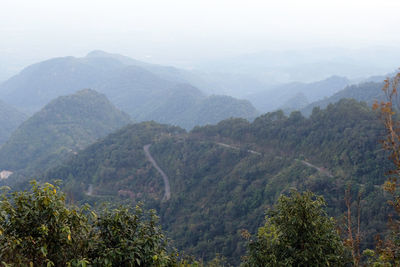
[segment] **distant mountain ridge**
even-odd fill
[[[333,75],[345,76],[351,79],[363,78],[373,75],[381,75],[392,71],[398,68],[398,63],[400,59],[400,54],[397,47],[368,47],[356,49],[349,49],[337,47],[310,47],[287,50],[269,50],[258,52],[245,54],[238,56],[207,62],[199,66],[200,69],[215,72],[221,70],[230,73],[237,73],[250,76],[256,78],[262,82],[268,82],[277,84],[288,83],[298,81],[308,83],[325,79]]]
[[[346,77],[333,76],[323,80],[311,83],[303,83],[297,82],[280,85],[272,89],[266,91],[262,91],[245,97],[247,99],[259,110],[263,112],[268,112],[280,109],[289,110],[289,111],[301,109],[310,103],[328,96],[330,96],[343,88],[351,82]],[[298,102],[296,101],[297,97],[300,97]]]
[[[165,80],[170,81],[175,83],[179,83],[190,84],[198,88],[202,91],[207,94],[211,94],[220,92],[220,88],[214,83],[209,82],[203,77],[192,72],[174,67],[170,66],[165,66],[156,64],[152,64],[137,60],[129,57],[114,53],[108,53],[104,51],[99,50],[95,50],[87,54],[86,58],[105,58],[114,59],[125,65],[141,67]]]
[[[61,95],[67,95],[84,88],[93,88],[104,94],[118,107],[126,112],[136,121],[151,120],[178,125],[189,129],[204,122],[213,123],[233,116],[237,116],[249,119],[253,118],[259,113],[249,102],[230,98],[229,104],[223,100],[227,97],[214,97],[209,99],[204,92],[190,84],[195,79],[193,75],[175,68],[148,64],[118,55],[96,51],[83,58],[66,57],[52,59],[29,66],[15,76],[0,85],[0,98],[28,113],[32,113],[38,110],[51,100]],[[207,107],[224,111],[217,114],[211,114],[206,119],[196,113],[196,118],[186,116],[196,110],[204,110],[202,106],[214,103],[223,107]],[[189,107],[185,102],[195,105]],[[221,102],[215,101],[220,98]]]
[[[337,102],[344,98],[351,98],[356,100],[366,102],[370,107],[376,101],[381,101],[385,100],[385,95],[382,90],[383,82],[366,82],[358,84],[348,86],[329,97],[312,103],[301,109],[301,112],[306,115],[310,115],[314,107],[326,108],[329,104]]]

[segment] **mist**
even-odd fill
[[[172,65],[188,68],[194,68],[212,61],[265,51],[300,50],[314,48],[346,48],[346,52],[373,47],[396,47],[400,42],[397,26],[399,21],[397,11],[400,5],[397,1],[317,1],[313,0],[301,1],[191,1],[91,1],[54,1],[46,0],[36,1],[20,0],[18,1],[3,1],[0,11],[0,68],[4,79],[29,64],[52,57],[63,56],[82,56],[95,49],[116,52],[147,62]],[[394,64],[388,66],[389,70]]]

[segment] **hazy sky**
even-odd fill
[[[335,46],[355,48],[374,45],[395,46],[400,45],[399,23],[400,0],[287,0],[265,1],[245,0],[241,1],[229,0],[165,0],[161,1],[151,0],[107,0],[0,0],[0,60],[14,60],[16,64],[25,64],[50,57],[70,55],[81,56],[94,49],[98,49],[125,54],[139,59],[163,63],[185,63],[196,60],[227,56],[270,49],[275,49],[316,46]]]

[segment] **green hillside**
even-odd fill
[[[373,246],[373,236],[384,229],[387,210],[378,204],[384,201],[380,186],[384,180],[385,169],[389,167],[378,142],[384,131],[377,116],[367,105],[351,100],[343,100],[322,110],[315,109],[309,119],[296,112],[287,117],[281,112],[269,113],[259,117],[252,123],[242,119],[230,119],[213,126],[197,127],[189,134],[180,129],[154,123],[143,123],[129,126],[88,147],[60,166],[47,172],[44,179],[63,179],[65,188],[76,201],[88,201],[93,204],[108,200],[135,203],[143,200],[147,206],[158,210],[163,227],[179,249],[209,261],[217,253],[222,253],[233,263],[238,263],[244,252],[244,241],[240,236],[240,230],[245,228],[254,233],[262,223],[266,209],[272,205],[280,194],[294,187],[300,190],[309,189],[324,196],[328,203],[328,212],[339,219],[344,211],[344,191],[348,184],[352,184],[354,193],[361,189],[366,208],[362,213],[362,227],[364,232],[363,247]],[[172,198],[163,202],[164,184],[160,174],[146,158],[142,147],[151,143],[150,153],[169,178]]]
[[[105,96],[89,89],[84,89],[72,95],[60,97],[54,100],[26,121],[14,132],[10,138],[0,149],[0,168],[13,171],[30,169],[32,171],[43,170],[55,164],[69,155],[76,153],[98,139],[105,136],[109,133],[118,129],[130,122],[129,116],[115,108],[108,100]]]
[[[0,101],[0,126],[1,124],[0,131],[0,145],[6,142],[13,132],[15,130],[16,130],[19,125],[26,120],[28,116],[11,106],[2,101]]]

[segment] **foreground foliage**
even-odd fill
[[[47,183],[41,186],[34,181],[31,191],[27,192],[3,193],[2,199],[0,203],[0,255],[2,266],[85,266],[89,264],[95,266],[170,266],[176,263],[176,255],[167,253],[167,242],[157,223],[157,218],[153,211],[146,213],[138,205],[132,213],[126,208],[109,210],[105,209],[98,215],[87,206],[81,208],[74,206],[66,205],[64,194],[60,192],[58,187]]]
[[[264,226],[259,228],[256,239],[249,243],[248,253],[242,266],[344,266],[346,261],[344,246],[337,231],[333,218],[328,217],[324,210],[325,202],[323,198],[308,191],[302,194],[293,190],[289,196],[281,195],[274,209],[270,210],[269,214],[266,218],[266,222]],[[244,237],[250,238],[248,233],[244,232]]]

